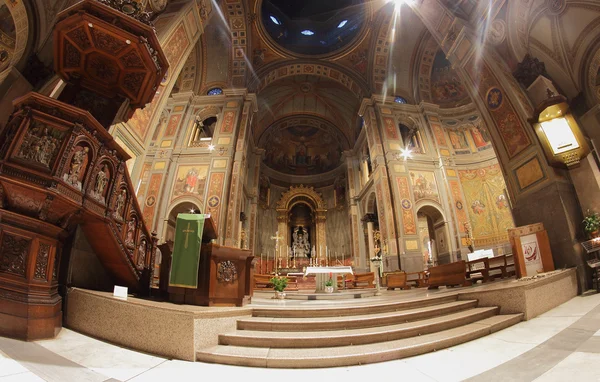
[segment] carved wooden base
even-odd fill
[[[61,298],[58,293],[58,284],[57,279],[61,241],[65,234],[59,227],[12,212],[0,209],[0,335],[26,340],[34,340],[55,337],[62,325],[62,313]]]
[[[10,337],[30,341],[42,339],[54,338],[58,333],[62,326],[62,313],[61,298],[58,294],[55,296],[49,296],[34,299],[30,296],[0,289],[0,336]],[[19,299],[20,301],[13,300],[13,298]]]

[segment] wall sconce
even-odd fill
[[[556,96],[552,96],[541,102],[534,114],[534,118],[530,120],[534,128],[538,138],[543,148],[548,161],[551,166],[570,169],[578,166],[581,159],[588,155],[590,151],[589,146],[577,122],[569,110],[569,106],[565,97],[561,95]]]

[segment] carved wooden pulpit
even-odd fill
[[[210,216],[205,219],[203,231],[198,270],[198,284],[196,289],[173,286],[168,286],[168,280],[165,285],[162,281],[164,272],[161,271],[161,284],[168,287],[168,300],[175,303],[205,306],[243,306],[250,302],[253,291],[253,263],[254,257],[251,251],[237,248],[223,246],[210,242],[217,238],[216,228],[213,220]],[[163,246],[168,253],[163,253],[163,264],[171,266],[172,246]]]

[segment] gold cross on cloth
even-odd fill
[[[185,229],[181,232],[186,233],[186,237],[184,247],[186,250],[188,247],[188,243],[189,233],[194,233],[195,231],[190,229],[190,225],[191,225],[188,221],[188,224],[187,229]]]

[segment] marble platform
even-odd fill
[[[500,314],[523,313],[524,319],[530,319],[565,302],[577,295],[576,273],[573,268],[554,272],[538,279],[523,281],[512,279],[460,288],[442,288],[438,290],[416,289],[405,291],[392,291],[382,290],[381,296],[347,299],[311,300],[300,297],[307,294],[301,291],[288,293],[288,298],[281,300],[272,299],[272,293],[255,293],[250,304],[244,307],[201,307],[152,301],[130,297],[126,300],[114,298],[111,293],[92,291],[74,288],[67,294],[65,314],[65,327],[96,338],[132,349],[164,357],[192,361],[196,360],[195,353],[218,344],[220,334],[235,331],[239,321],[252,317],[254,310],[272,306],[289,312],[338,308],[341,316],[350,307],[360,307],[367,311],[372,311],[380,305],[407,301],[417,305],[427,306],[427,300],[447,296],[455,296],[458,301],[465,300],[478,301],[480,307],[497,306]],[[356,289],[349,293],[357,293]]]

